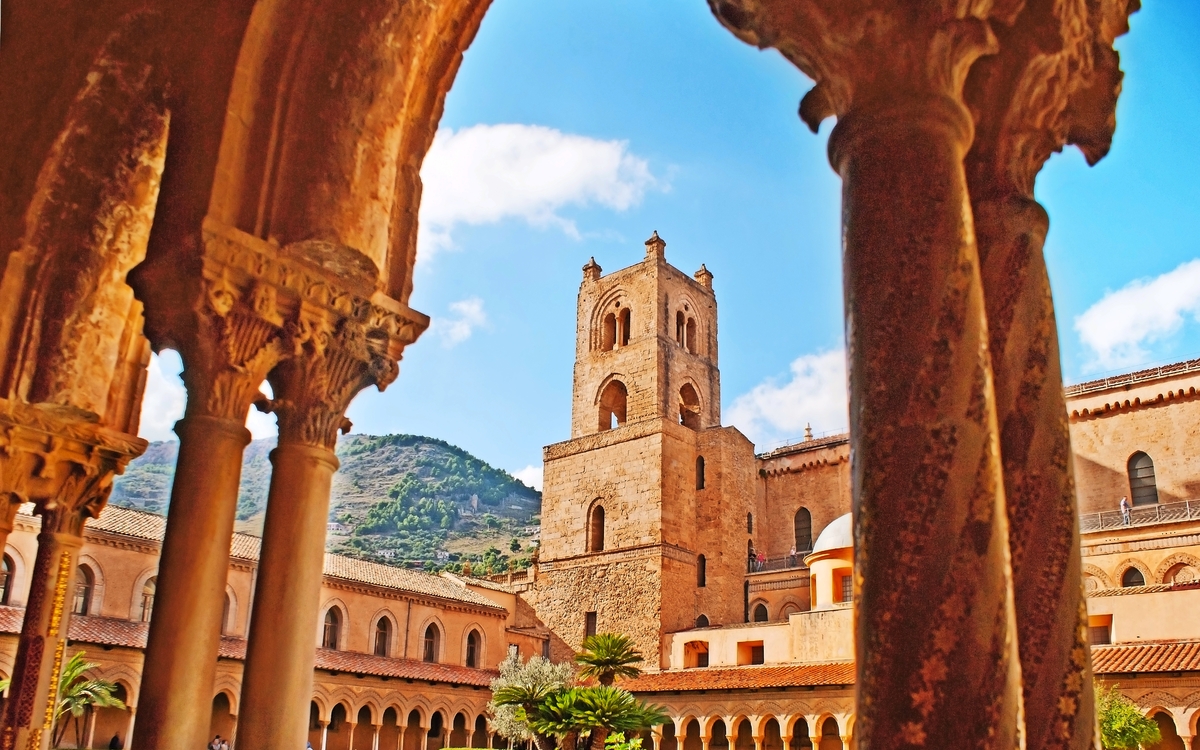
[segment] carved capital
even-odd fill
[[[1018,0],[1003,0],[960,3],[937,0],[917,3],[886,0],[709,0],[709,5],[719,21],[742,40],[762,48],[774,47],[817,83],[801,101],[800,116],[814,132],[824,118],[882,107],[896,101],[945,97],[959,102],[964,81],[973,62],[980,56],[994,52],[998,44],[990,26],[995,19],[1010,21],[1021,4]]]
[[[1115,107],[1123,79],[1113,41],[1128,30],[1128,15],[1138,9],[1138,0],[1044,0],[1026,3],[1011,24],[994,24],[1000,51],[975,63],[966,82],[964,94],[976,124],[976,139],[965,163],[973,200],[988,200],[1013,195],[1032,199],[1036,175],[1051,155],[1069,144],[1077,145],[1092,165],[1108,152],[1115,127]]]
[[[32,404],[0,399],[0,507],[0,514],[11,524],[11,516],[19,505],[26,502],[34,503],[38,514],[52,516],[57,529],[79,534],[84,518],[97,516],[107,502],[114,477],[122,472],[130,460],[144,452],[147,444],[144,440],[100,426],[94,414],[67,407],[48,404]]]

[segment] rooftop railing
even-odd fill
[[[810,549],[796,551],[796,555],[767,559],[761,563],[754,561],[747,560],[747,573],[756,573],[805,568],[803,561],[804,557],[811,553]]]
[[[1127,519],[1121,510],[1082,514],[1080,518],[1080,528],[1083,533],[1128,527],[1133,527],[1200,519],[1200,501],[1194,504],[1189,501],[1131,507]]]

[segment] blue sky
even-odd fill
[[[364,392],[349,409],[357,433],[411,432],[445,438],[496,465],[537,481],[542,445],[568,438],[576,296],[584,263],[593,255],[607,273],[638,261],[653,229],[667,241],[667,259],[689,273],[703,263],[716,275],[724,416],[765,448],[800,435],[809,421],[817,433],[845,428],[841,278],[838,231],[840,183],[826,161],[829,122],[814,137],[795,115],[808,81],[776,53],[747,47],[718,25],[702,0],[571,0],[495,0],[447,100],[441,131],[423,171],[426,187],[413,307],[433,316],[433,328],[405,354],[400,377],[385,393]],[[1113,152],[1093,169],[1073,150],[1054,157],[1039,179],[1038,194],[1052,217],[1047,247],[1068,381],[1200,354],[1200,261],[1200,187],[1200,146],[1193,135],[1200,117],[1200,5],[1180,0],[1150,4],[1132,19],[1132,33],[1119,41],[1126,77]],[[155,363],[142,434],[161,440],[182,407],[171,355]],[[257,435],[270,434],[273,419],[256,414],[250,424]]]

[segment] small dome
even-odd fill
[[[813,549],[812,554],[825,551],[854,547],[853,537],[852,514],[848,513],[835,519],[819,534]]]

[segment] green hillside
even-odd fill
[[[327,547],[331,551],[377,561],[434,568],[460,569],[468,561],[477,572],[486,567],[498,572],[512,563],[519,567],[526,565],[538,522],[542,494],[465,451],[442,440],[412,435],[349,435],[340,440],[336,451],[342,466],[334,476]],[[116,479],[110,503],[160,513],[167,511],[178,446],[177,441],[155,442]],[[237,513],[239,531],[260,534],[269,486],[273,440],[255,440],[245,450]]]

